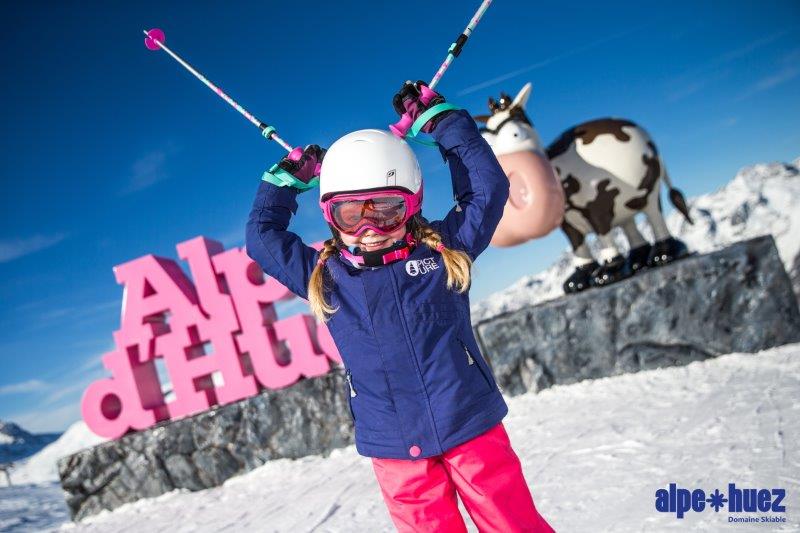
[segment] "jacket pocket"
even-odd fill
[[[348,404],[351,416],[355,423],[355,417],[352,403],[353,399],[358,395],[354,387],[352,380],[352,374],[349,369],[345,369],[345,378],[348,385]]]
[[[472,368],[471,371],[476,371],[480,373],[489,390],[493,390],[494,388],[492,381],[485,371],[480,363],[470,350],[463,340],[459,339],[459,342],[464,352],[466,364]],[[480,354],[476,354],[479,359]]]

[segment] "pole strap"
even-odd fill
[[[461,109],[457,106],[448,102],[443,102],[433,106],[420,115],[414,122],[411,127],[408,135],[412,137],[416,137],[424,126],[426,124],[437,115],[447,111]]]
[[[298,189],[302,192],[317,187],[319,183],[319,176],[316,176],[307,183],[300,180],[284,169],[277,164],[274,164],[269,170],[264,172],[261,179],[279,187],[285,187],[290,186]]]

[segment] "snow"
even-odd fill
[[[9,444],[11,444],[15,442],[15,438],[11,436],[4,433],[0,433],[0,445]]]
[[[38,532],[52,530],[62,524],[69,521],[69,512],[65,504],[61,487],[57,482],[44,485],[29,485],[5,487],[0,483],[0,531],[34,531]],[[4,476],[0,475],[0,480],[4,483]]]
[[[721,248],[733,242],[771,233],[775,239],[778,250],[787,270],[791,269],[792,262],[800,250],[800,210],[796,208],[800,200],[800,157],[790,167],[781,163],[759,164],[742,169],[733,180],[716,192],[695,198],[690,204],[695,224],[691,226],[676,213],[672,213],[668,220],[669,229],[679,235],[694,251],[705,252]]]
[[[800,202],[800,157],[788,165],[781,163],[759,164],[744,168],[737,173],[733,180],[717,191],[687,200],[695,225],[689,225],[677,211],[671,212],[666,221],[671,233],[686,242],[690,250],[703,253],[722,248],[731,243],[771,233],[775,238],[778,249],[787,271],[791,270],[794,259],[800,251],[800,209],[795,208]],[[565,251],[551,267],[540,273],[522,278],[503,290],[493,294],[472,306],[472,322],[476,323],[496,315],[563,296],[562,283],[573,270],[570,252]],[[652,232],[649,226],[640,220],[638,226],[644,236],[652,240]],[[616,236],[621,250],[627,250],[627,244],[621,236]]]
[[[61,458],[72,454],[84,448],[88,448],[106,440],[94,434],[82,420],[70,426],[59,439],[44,448],[39,452],[17,466],[11,472],[11,479],[14,484],[28,484],[47,483],[58,481],[57,460]]]
[[[800,482],[800,344],[794,344],[754,354],[732,354],[680,367],[666,368],[560,386],[509,399],[510,413],[505,422],[539,510],[557,531],[662,531],[679,530],[718,531],[729,527],[727,510],[690,513],[683,519],[654,511],[655,491],[673,482],[684,488],[727,491],[728,482],[744,488],[786,488],[787,523],[768,526],[770,531],[796,531],[800,526],[798,491]],[[49,486],[32,487],[0,490],[0,530],[20,516],[5,517],[9,508],[31,499],[26,517],[39,530],[54,528],[66,531],[162,532],[235,530],[282,531],[394,531],[369,462],[350,447],[332,452],[329,457],[314,456],[296,460],[276,460],[213,489],[196,492],[175,491],[153,499],[143,500],[89,518],[79,524],[61,524],[65,517],[55,509],[56,490]],[[764,531],[762,524],[735,524],[737,531]]]
[[[733,354],[680,367],[667,368],[561,386],[509,399],[510,415],[504,420],[540,511],[558,531],[656,531],[686,529],[714,531],[732,527],[744,531],[763,531],[763,524],[727,524],[727,511],[690,513],[683,520],[654,511],[654,492],[673,482],[684,488],[725,491],[731,481],[744,488],[786,488],[787,523],[766,526],[777,531],[800,530],[800,515],[797,511],[800,471],[800,343],[755,354]],[[251,472],[228,480],[223,486],[198,492],[177,491],[93,516],[78,524],[71,523],[57,480],[57,459],[103,441],[79,421],[57,440],[10,472],[14,487],[2,487],[6,479],[0,473],[0,530],[41,531],[216,531],[221,529],[271,531],[394,531],[379,492],[369,460],[358,455],[352,446],[321,457],[272,461]],[[666,219],[671,231],[696,251],[708,252],[736,241],[772,232],[787,270],[800,252],[800,176],[800,158],[791,164],[763,164],[745,168],[723,189],[688,201],[696,226],[685,224],[677,212]],[[472,307],[474,321],[562,295],[560,285],[572,269],[568,253],[563,255],[545,272],[525,278]]]

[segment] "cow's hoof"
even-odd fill
[[[631,274],[627,261],[622,255],[617,255],[597,268],[592,274],[590,283],[594,286],[605,286],[614,283],[630,276]]]
[[[599,266],[597,262],[593,261],[592,262],[575,268],[575,270],[566,280],[563,285],[563,289],[566,294],[576,293],[584,290],[590,287],[590,279],[592,274]]]
[[[688,250],[686,245],[680,240],[670,236],[669,238],[659,241],[653,244],[648,258],[647,265],[651,267],[661,266],[688,255]]]
[[[652,246],[648,243],[647,243],[630,250],[627,257],[628,265],[632,274],[634,274],[647,266]]]

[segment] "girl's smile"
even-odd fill
[[[349,235],[343,232],[339,232],[341,239],[346,246],[359,246],[365,251],[374,251],[389,247],[396,241],[404,238],[406,231],[406,227],[402,227],[389,234],[384,235],[370,229],[358,236]]]

